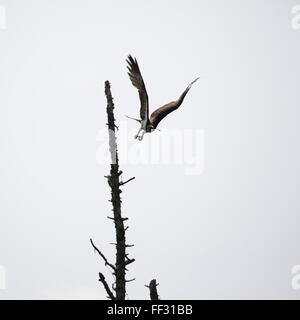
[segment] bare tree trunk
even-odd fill
[[[108,123],[107,121],[109,136],[109,147],[111,158],[110,175],[106,176],[109,185],[111,190],[111,198],[113,217],[107,217],[114,221],[116,233],[116,260],[115,264],[110,263],[103,253],[96,247],[91,238],[90,241],[94,249],[101,257],[105,263],[105,266],[110,267],[115,277],[115,285],[113,288],[115,295],[111,290],[103,274],[99,272],[99,280],[103,285],[108,295],[108,298],[112,300],[125,300],[126,294],[126,282],[134,280],[126,280],[125,276],[126,272],[126,266],[136,260],[134,259],[129,259],[128,255],[125,248],[133,246],[126,243],[125,233],[128,227],[124,228],[124,221],[129,219],[127,218],[123,218],[121,214],[121,186],[136,178],[133,177],[124,182],[119,180],[122,173],[119,169],[118,152],[117,147],[116,132],[117,126],[115,125],[114,110],[114,105],[109,81],[105,81],[105,92],[107,100],[107,109],[106,107]],[[151,280],[149,285],[145,285],[150,289],[150,296],[151,300],[159,300],[157,289],[158,284],[157,284],[155,279]]]
[[[113,217],[107,217],[114,221],[116,233],[116,265],[110,264],[100,250],[91,242],[94,248],[100,255],[105,262],[105,264],[111,267],[115,276],[115,295],[113,295],[102,273],[99,274],[99,281],[101,281],[110,299],[125,300],[126,292],[126,284],[127,280],[125,279],[126,267],[129,264],[135,261],[134,259],[129,259],[125,248],[131,246],[126,244],[125,232],[127,228],[124,227],[124,221],[129,219],[127,218],[123,218],[121,214],[121,196],[120,198],[121,191],[120,187],[135,178],[132,178],[124,182],[120,181],[120,175],[123,173],[119,169],[117,145],[115,131],[116,128],[114,114],[114,105],[111,93],[109,81],[105,81],[105,92],[107,100],[107,113],[109,136],[109,146],[111,157],[111,164],[110,175],[106,177],[111,190],[111,200],[113,208]]]
[[[105,92],[107,99],[107,111],[109,134],[109,141],[110,149],[112,160],[109,182],[111,189],[111,200],[113,208],[113,218],[115,226],[116,232],[116,268],[115,272],[116,280],[116,300],[125,300],[126,291],[125,284],[125,262],[126,244],[124,223],[121,214],[120,183],[119,179],[122,172],[119,171],[118,156],[117,146],[116,142],[115,129],[114,106],[112,97],[110,89],[110,85],[107,80],[105,83]]]

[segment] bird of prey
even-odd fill
[[[199,79],[199,77],[192,81],[176,101],[171,102],[162,106],[154,111],[149,118],[149,105],[148,96],[144,82],[136,59],[129,55],[127,60],[128,66],[128,74],[133,86],[138,89],[141,106],[140,109],[140,119],[133,118],[126,116],[129,118],[138,121],[141,125],[141,126],[138,132],[135,136],[135,139],[142,140],[145,133],[151,132],[155,130],[160,121],[170,113],[175,110],[179,108],[188,92],[193,84]]]

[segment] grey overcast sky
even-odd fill
[[[110,79],[121,136],[129,136],[125,150],[135,154],[122,165],[124,179],[136,176],[135,180],[123,188],[123,214],[129,218],[128,242],[136,245],[128,251],[137,261],[129,267],[128,278],[136,278],[127,288],[129,299],[148,299],[148,290],[143,286],[155,277],[159,283],[159,293],[162,299],[300,299],[300,292],[292,288],[291,267],[300,264],[299,205],[300,158],[299,149],[299,119],[300,29],[294,28],[292,9],[300,0],[278,0],[124,1],[92,0],[0,0],[0,7],[5,10],[6,28],[0,29],[0,263],[5,269],[6,289],[0,291],[0,299],[105,299],[106,295],[97,278],[98,271],[104,272],[110,282],[112,277],[90,245],[89,238],[113,261],[114,226],[106,217],[110,214],[109,189],[104,177],[110,167],[96,158],[103,148],[102,133],[106,123],[104,81]],[[125,118],[125,114],[137,117],[139,105],[138,95],[128,79],[125,60],[129,53],[137,57],[148,91],[151,110],[176,98],[191,80],[200,76],[186,98],[181,108],[162,121],[159,127],[162,131],[145,135],[141,143],[132,138],[139,124]],[[134,159],[139,152],[144,154],[161,134],[171,131],[201,133],[193,148],[199,147],[203,170],[198,174],[186,174],[187,163],[155,163],[140,163]]]

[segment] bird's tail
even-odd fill
[[[127,118],[137,121],[138,121],[140,124],[142,120],[130,117],[126,115],[125,115]]]

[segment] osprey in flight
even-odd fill
[[[160,121],[170,113],[178,108],[182,103],[186,95],[190,89],[193,83],[195,83],[199,78],[199,77],[189,84],[185,90],[176,101],[173,101],[159,108],[153,112],[149,119],[149,106],[148,97],[146,89],[139,67],[136,59],[129,55],[127,61],[128,65],[127,67],[129,71],[128,74],[130,79],[132,83],[138,90],[141,104],[140,111],[140,119],[133,118],[126,116],[129,118],[138,121],[141,125],[141,126],[135,138],[141,141],[143,139],[143,135],[147,132],[151,132],[155,130]]]

